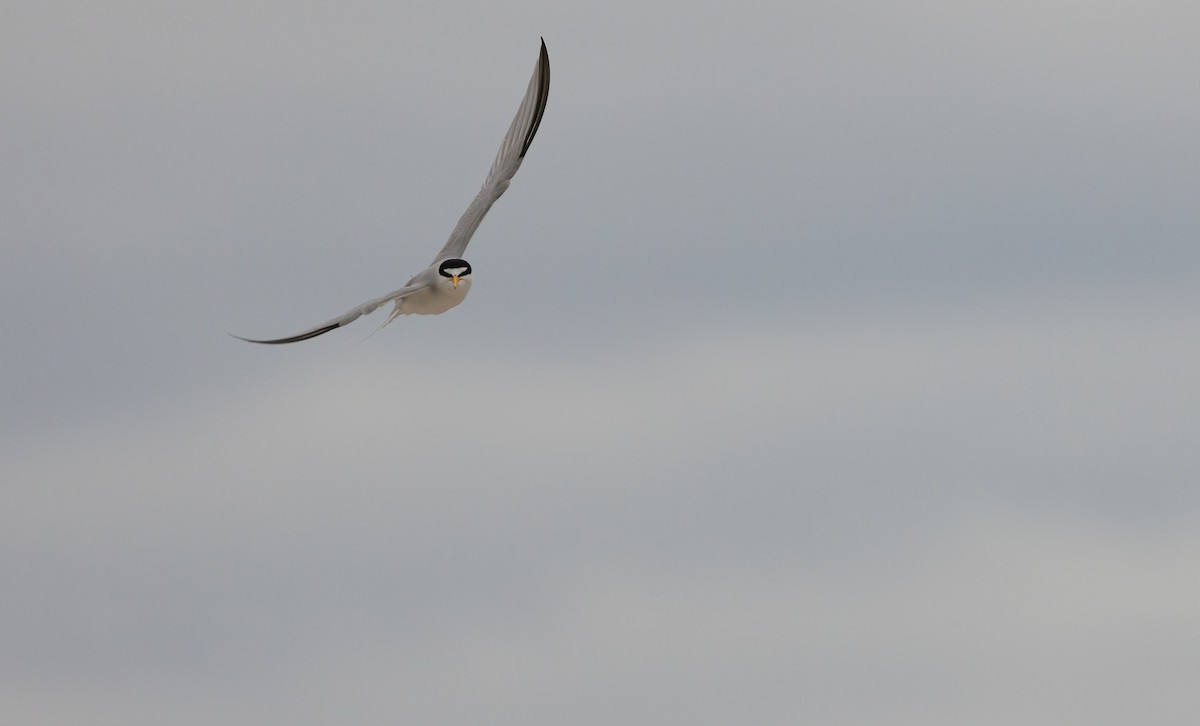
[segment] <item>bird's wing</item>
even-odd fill
[[[284,344],[298,342],[319,336],[332,330],[347,325],[363,315],[369,314],[381,305],[400,299],[427,286],[425,282],[414,284],[410,280],[410,284],[380,297],[364,303],[331,320],[300,333],[286,338],[264,340],[260,339],[250,339],[231,334],[234,337],[247,342],[263,344]]]
[[[504,192],[523,161],[541,122],[548,98],[550,71],[547,49],[543,38],[538,59],[526,93],[522,101],[482,187],[461,217],[446,243],[433,260],[434,264],[444,259],[461,258],[472,236],[493,204]]]

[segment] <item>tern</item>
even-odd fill
[[[359,305],[339,316],[293,336],[275,339],[254,339],[232,336],[247,342],[263,344],[286,344],[310,339],[344,326],[390,302],[395,306],[381,328],[393,321],[397,316],[410,314],[427,315],[440,314],[460,304],[465,298],[471,286],[472,266],[462,257],[472,236],[491,207],[505,192],[527,153],[542,120],[548,98],[550,71],[547,49],[542,38],[538,59],[526,92],[479,192],[462,215],[445,244],[428,267],[412,276],[403,287]]]

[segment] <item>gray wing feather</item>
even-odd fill
[[[541,122],[548,98],[550,71],[547,49],[543,38],[536,66],[527,90],[490,170],[480,190],[460,219],[446,243],[433,260],[433,265],[445,259],[461,258],[472,236],[491,207],[508,187],[529,148]]]
[[[277,339],[250,339],[231,334],[234,337],[247,342],[263,344],[284,344],[297,342],[313,338],[350,323],[362,316],[371,313],[380,306],[404,297],[425,287],[427,283],[412,284],[411,280],[409,285],[362,304],[333,319],[293,336]]]

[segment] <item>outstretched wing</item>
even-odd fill
[[[382,305],[404,297],[425,287],[425,283],[408,285],[362,304],[333,319],[293,336],[277,339],[251,339],[231,334],[231,336],[247,342],[263,344],[284,344],[297,342],[316,337],[335,329],[347,325],[363,315],[369,314]]]
[[[535,69],[524,97],[481,189],[462,216],[445,244],[434,259],[433,265],[444,259],[461,258],[472,236],[495,201],[504,193],[521,164],[541,123],[548,97],[550,70],[547,50],[543,39]]]

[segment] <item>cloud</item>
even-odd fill
[[[147,678],[157,693],[215,694],[200,713],[240,720],[258,708],[289,708],[299,723],[321,722],[322,703],[356,704],[350,715],[369,721],[391,710],[447,722],[486,710],[513,721],[539,701],[547,719],[721,722],[745,708],[769,722],[800,713],[850,721],[909,711],[947,722],[972,717],[981,703],[1000,702],[995,713],[1101,717],[1108,711],[1064,700],[1040,684],[1049,678],[1082,695],[1092,677],[1109,684],[1125,658],[1143,661],[1148,669],[1124,688],[1149,694],[1185,655],[1161,634],[1185,633],[1199,593],[1174,573],[1195,554],[1194,456],[1155,466],[1178,448],[1169,436],[1186,423],[1188,382],[1200,352],[1185,332],[1196,324],[1196,305],[1171,299],[1149,306],[1045,305],[1038,323],[1023,309],[957,315],[809,321],[806,326],[694,329],[587,358],[495,355],[443,363],[416,359],[402,376],[376,356],[305,366],[260,385],[142,412],[135,418],[9,441],[3,454],[11,489],[1,538],[14,595],[4,606],[10,645],[2,669],[38,691],[59,687],[96,706],[80,680],[98,677],[126,696],[98,704],[134,720],[157,707],[133,694]],[[70,709],[41,711],[17,694],[16,712],[72,720]],[[949,679],[957,696],[938,700],[927,678]],[[1021,697],[1005,702],[993,681],[1006,674]],[[887,684],[868,697],[849,696],[864,678]],[[453,701],[463,682],[472,683],[470,696]]]
[[[0,32],[2,136],[12,142],[0,171],[4,353],[0,354],[0,578],[0,721],[26,724],[274,722],[753,723],[1171,723],[1194,713],[1196,523],[1197,295],[1192,7],[1176,3],[1020,3],[1010,6],[705,4],[436,6],[353,4],[328,12],[263,2],[178,9],[15,7]],[[529,71],[537,35],[545,35],[556,70],[548,115],[521,174],[470,247],[478,279],[469,303],[440,318],[403,320],[355,348],[372,324],[278,351],[241,345],[223,333],[286,334],[397,285],[440,244],[481,179]]]

